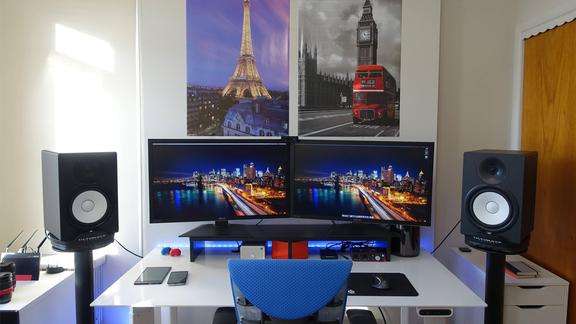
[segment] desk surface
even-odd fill
[[[40,271],[39,281],[18,281],[10,303],[0,305],[0,312],[19,312],[36,303],[40,302],[44,298],[49,298],[50,291],[60,285],[66,280],[74,276],[74,271],[67,271],[57,274],[48,274],[44,271]],[[47,256],[41,256],[41,262],[43,265],[50,264],[59,265],[69,269],[73,268],[73,253],[62,253],[57,255]],[[102,254],[97,254],[94,259],[94,267],[100,267],[105,261],[106,257]]]
[[[239,258],[238,254],[233,254],[207,250],[207,254],[201,254],[195,262],[189,262],[189,251],[183,248],[181,257],[162,256],[158,247],[150,253],[104,292],[93,302],[92,306],[156,307],[210,307],[233,306],[233,302],[226,260],[230,258]],[[423,252],[416,258],[404,258],[392,257],[392,261],[379,263],[363,262],[355,262],[352,271],[373,273],[378,272],[397,272],[404,273],[420,294],[416,297],[385,297],[349,296],[347,306],[432,307],[485,307],[485,303],[439,262],[427,252]],[[135,286],[133,282],[147,266],[171,266],[173,270],[189,270],[188,283],[183,286],[167,286],[166,281],[160,285]]]
[[[517,279],[507,275],[505,277],[505,284],[508,285],[533,286],[568,286],[569,282],[561,278],[548,270],[533,262],[519,255],[506,255],[506,261],[523,261],[538,272],[538,276],[534,278]],[[476,267],[480,272],[485,272],[486,262],[486,253],[475,249],[470,252],[462,252],[457,248],[453,248],[452,251],[458,256],[468,261]]]
[[[74,271],[65,271],[59,274],[48,275],[43,270],[40,274],[38,281],[17,282],[16,289],[13,294],[11,301],[10,303],[0,305],[0,312],[5,311],[10,311],[17,312],[22,310],[38,301],[52,289],[63,283],[67,279],[73,275]]]

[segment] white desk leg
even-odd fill
[[[178,324],[178,308],[176,307],[162,307],[161,310],[161,322],[159,323],[166,324]]]
[[[130,309],[130,324],[154,324],[160,322],[160,318],[156,321],[156,317],[159,317],[158,315],[155,308],[151,307],[134,307]]]
[[[448,318],[424,318],[423,320],[424,324],[448,324]]]
[[[410,308],[406,307],[401,307],[400,310],[400,324],[409,324],[409,312]]]
[[[423,318],[423,324],[448,324],[450,319],[453,315],[453,310],[450,308],[419,308],[417,310],[418,316]]]

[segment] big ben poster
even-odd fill
[[[299,136],[330,137],[400,137],[400,92],[402,0],[300,0],[298,9],[299,14],[298,84]]]

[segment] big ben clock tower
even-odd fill
[[[370,65],[377,64],[378,31],[376,23],[374,20],[373,15],[372,5],[370,0],[366,0],[363,6],[363,15],[358,23],[357,32],[358,62],[358,66],[363,65]]]

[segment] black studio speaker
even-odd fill
[[[44,224],[54,249],[72,252],[90,250],[106,246],[114,241],[114,233],[118,232],[118,209],[117,158],[116,153],[58,153],[47,151],[42,151],[43,202],[44,206]]]
[[[533,228],[535,203],[537,168],[537,152],[483,150],[464,153],[462,193],[461,233],[465,235],[466,244],[470,246],[484,251],[508,254],[518,254],[527,250],[531,232]]]

